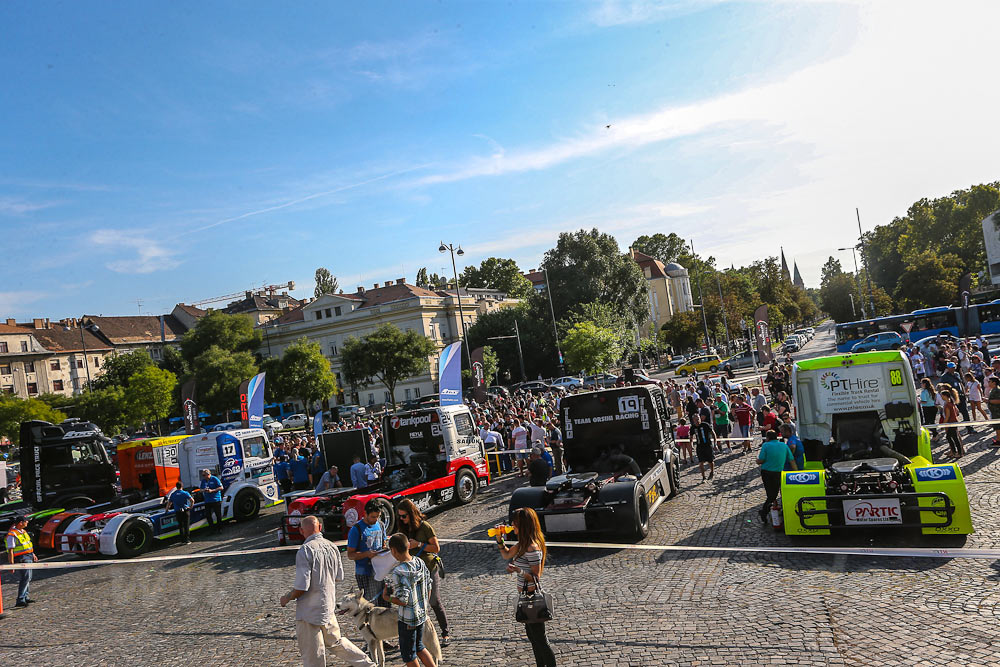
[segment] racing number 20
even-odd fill
[[[891,386],[901,386],[903,383],[903,379],[902,370],[895,369],[890,371],[889,376]]]

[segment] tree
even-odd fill
[[[238,388],[243,381],[255,375],[258,371],[254,355],[247,351],[230,351],[213,344],[193,360],[192,371],[197,383],[199,405],[210,413],[220,413],[233,408],[238,402]]]
[[[661,327],[660,336],[663,345],[668,346],[673,350],[673,354],[677,354],[684,350],[694,347],[702,333],[702,319],[699,313],[691,311],[677,313]]]
[[[830,256],[821,269],[821,286],[825,286],[833,277],[843,274],[842,266],[840,261],[831,256]]]
[[[610,329],[598,326],[591,322],[582,322],[573,325],[562,342],[567,365],[576,370],[590,374],[605,370],[615,364],[622,356],[623,350],[620,344],[620,337],[616,332]]]
[[[328,399],[338,391],[336,380],[330,368],[330,362],[323,354],[319,344],[303,337],[289,346],[284,352],[278,363],[264,368],[265,372],[272,368],[275,375],[269,375],[265,386],[274,386],[279,399],[292,398],[299,399],[307,410],[314,404]]]
[[[128,414],[124,388],[114,385],[97,390],[87,391],[77,397],[77,402],[73,411],[74,416],[92,422],[101,428],[103,432],[109,435],[114,435],[122,432],[131,421]]]
[[[426,267],[423,267],[418,270],[416,274],[415,281],[416,286],[427,289],[429,284],[429,280]]]
[[[857,293],[854,275],[841,272],[831,274],[824,283],[820,291],[822,309],[832,317],[837,323],[855,321],[861,318],[861,308],[860,297]],[[851,304],[852,295],[854,300],[853,309]]]
[[[500,290],[506,293],[510,298],[522,298],[530,294],[533,288],[530,281],[523,275],[515,260],[491,257],[482,261],[479,267],[467,266],[461,276],[461,283],[464,288],[486,288]]]
[[[254,329],[252,318],[245,315],[231,315],[213,310],[201,318],[195,327],[185,333],[181,343],[181,350],[185,361],[193,367],[198,356],[215,346],[223,351],[255,353],[259,349],[262,338],[261,332]]]
[[[176,376],[171,372],[149,365],[138,371],[129,378],[128,384],[124,391],[124,401],[129,419],[129,424],[133,426],[156,422],[168,416],[174,403],[173,397],[177,381]]]
[[[325,294],[336,294],[339,287],[339,283],[336,277],[332,275],[330,271],[323,267],[318,267],[315,272],[315,281],[316,285],[314,291],[314,296],[319,297]]]
[[[20,426],[23,421],[39,420],[57,424],[66,419],[66,415],[62,412],[53,408],[43,401],[35,398],[21,399],[12,395],[2,394],[0,398],[0,435],[5,436],[14,444],[19,444]]]
[[[643,235],[637,238],[632,245],[632,249],[650,256],[666,264],[672,262],[684,263],[678,261],[682,256],[689,253],[686,241],[675,233],[671,232],[668,236],[658,232],[651,236]]]
[[[399,381],[423,372],[429,367],[429,357],[437,350],[434,341],[414,331],[403,332],[393,324],[383,324],[373,332],[360,339],[351,337],[346,340],[341,351],[342,369],[345,379],[354,386],[363,386],[377,380],[385,386],[395,407],[395,388]]]
[[[589,302],[602,302],[610,304],[628,321],[641,322],[646,319],[648,306],[645,280],[636,262],[626,254],[621,253],[616,240],[611,236],[594,229],[560,234],[555,248],[546,252],[543,267],[548,271],[548,284],[557,317],[566,314],[576,305]]]
[[[911,256],[898,280],[894,294],[895,301],[903,312],[909,312],[930,305],[949,305],[955,300],[958,282],[963,270],[962,262],[955,254],[940,255],[929,249]]]
[[[499,360],[497,354],[491,346],[483,346],[483,368],[484,380],[487,386],[491,384],[497,374],[499,366]]]
[[[95,389],[101,389],[113,386],[127,387],[130,378],[141,370],[153,366],[150,356],[144,350],[135,350],[127,352],[114,354],[106,358],[103,363],[103,374],[91,381],[91,387]]]

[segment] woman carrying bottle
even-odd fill
[[[496,537],[501,555],[506,560],[512,561],[507,565],[507,571],[517,575],[519,593],[533,593],[543,572],[546,554],[545,542],[537,515],[532,508],[521,508],[514,511],[512,517],[512,525],[517,538],[517,543],[511,547],[507,547],[503,538],[505,525],[496,526]],[[545,636],[545,622],[525,623],[526,633],[532,647],[537,667],[556,667],[554,654]]]

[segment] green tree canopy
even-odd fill
[[[66,415],[62,412],[53,408],[45,402],[35,398],[21,399],[13,395],[3,394],[0,397],[0,434],[10,439],[12,443],[19,444],[20,426],[23,421],[40,420],[56,424],[66,419]]]
[[[663,345],[668,346],[677,354],[695,346],[702,335],[703,325],[701,315],[694,311],[679,312],[661,327],[660,338]]]
[[[395,406],[395,388],[399,381],[423,372],[429,367],[429,358],[437,349],[431,339],[414,331],[403,332],[393,324],[383,324],[372,333],[359,339],[351,337],[346,340],[341,351],[342,371],[346,380],[357,388],[377,381],[385,385]]]
[[[520,269],[514,260],[494,257],[490,257],[482,261],[479,267],[467,266],[463,272],[460,281],[463,287],[472,288],[487,288],[505,291],[510,298],[522,298],[527,296],[533,289],[529,280],[525,278]]]
[[[588,374],[606,370],[614,365],[622,358],[623,350],[620,343],[620,335],[611,329],[600,327],[591,322],[580,322],[571,327],[562,342],[567,365],[571,368]]]
[[[240,383],[258,373],[258,369],[254,355],[247,351],[232,351],[213,345],[193,359],[192,368],[193,375],[197,379],[198,399],[199,406],[209,413],[221,413],[236,407],[238,400],[238,391]]]
[[[339,283],[336,277],[332,275],[330,271],[323,267],[318,267],[315,272],[315,283],[314,296],[317,297],[327,294],[336,294],[339,287]]]
[[[138,426],[144,423],[154,423],[168,416],[174,403],[174,390],[177,384],[177,377],[171,372],[149,365],[138,371],[129,378],[128,384],[124,391],[124,401],[131,426]]]
[[[100,389],[84,392],[78,396],[73,411],[73,415],[98,425],[105,434],[112,436],[123,432],[131,421],[127,408],[124,387],[113,385]]]
[[[680,259],[690,253],[686,241],[675,233],[671,232],[667,235],[656,233],[652,235],[641,235],[634,241],[631,247],[635,250],[650,256],[666,264],[673,262],[681,263]]]
[[[198,356],[215,346],[222,351],[256,353],[260,346],[262,338],[262,333],[254,328],[252,319],[245,315],[231,315],[213,310],[201,318],[195,327],[185,333],[181,343],[181,351],[186,362],[194,368]],[[236,386],[232,392],[236,393]]]
[[[274,387],[275,395],[280,399],[294,398],[300,400],[308,410],[312,405],[328,399],[338,391],[335,377],[331,370],[329,361],[323,354],[319,344],[303,337],[289,346],[282,355],[278,363],[272,363],[263,369],[269,373],[266,387]]]
[[[127,387],[130,378],[138,372],[154,365],[148,353],[142,350],[135,350],[127,352],[114,354],[106,357],[103,363],[103,373],[92,381],[91,386],[95,389],[101,389],[113,386]]]

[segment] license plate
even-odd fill
[[[581,532],[586,530],[585,514],[581,513],[572,513],[568,514],[558,514],[548,515],[544,516],[546,532]]]
[[[899,498],[877,498],[873,499],[843,500],[843,507],[845,525],[871,525],[902,524]]]

